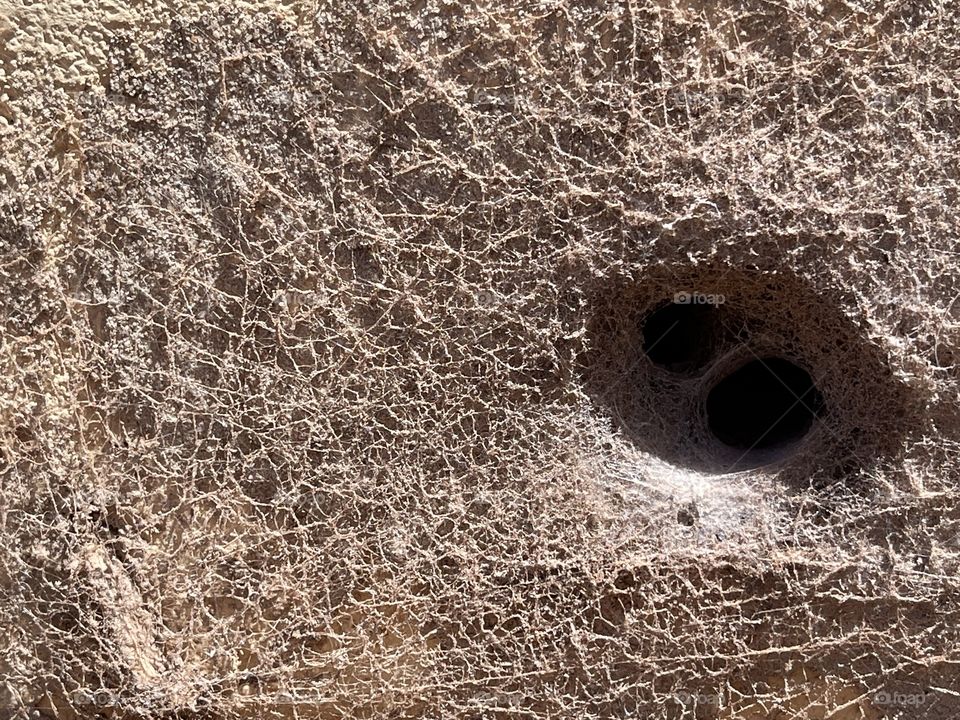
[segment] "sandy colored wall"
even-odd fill
[[[960,479],[960,258],[957,244],[960,17],[950,3],[449,3],[208,4],[0,3],[0,628],[0,717],[84,717],[551,718],[952,718],[960,714],[957,484]],[[705,409],[716,384],[757,357],[786,359],[810,375],[825,407],[799,436],[762,454],[718,442]],[[693,327],[694,354],[664,361],[650,349],[650,317],[679,294],[723,299]]]

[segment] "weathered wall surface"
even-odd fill
[[[960,712],[957,482],[960,444],[960,254],[958,214],[960,14],[948,3],[391,3],[330,4],[0,3],[0,717],[58,717],[575,718],[955,718]],[[717,382],[758,358],[786,360],[812,377],[823,406],[798,436],[765,451],[720,443],[705,409]],[[666,360],[652,349],[650,316],[680,293],[724,299],[699,316]]]

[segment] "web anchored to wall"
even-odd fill
[[[960,265],[958,210],[960,17],[954,3],[443,3],[218,10],[128,30],[106,27],[83,84],[64,81],[65,54],[27,54],[25,9],[0,21],[0,294],[0,718],[694,718],[702,720],[936,718],[960,717],[958,556]],[[55,49],[58,24],[41,31]]]

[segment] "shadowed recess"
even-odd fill
[[[769,357],[751,361],[725,377],[709,392],[706,403],[708,425],[714,436],[726,445],[744,449],[760,449],[785,446],[800,440],[810,429],[816,417],[823,411],[823,399],[808,372],[784,358]]]
[[[643,322],[643,349],[652,362],[674,372],[691,372],[703,366],[712,356],[715,344],[716,328],[718,322],[717,311],[713,305],[699,304],[684,304],[672,302],[653,311]]]

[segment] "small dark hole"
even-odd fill
[[[690,503],[677,511],[677,522],[682,525],[688,527],[693,527],[699,518],[699,512],[695,503]]]
[[[718,320],[716,307],[708,304],[684,304],[672,302],[657,309],[648,316],[643,325],[643,349],[651,361],[674,372],[690,372],[703,366],[713,356],[717,331]]]
[[[823,399],[808,372],[784,358],[768,357],[747,363],[717,383],[709,393],[706,402],[708,428],[723,444],[742,449],[762,449],[788,445],[801,439],[810,429],[815,419],[823,411]]]

